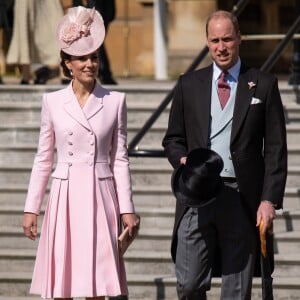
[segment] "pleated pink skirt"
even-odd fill
[[[128,293],[123,259],[119,256],[117,242],[120,224],[119,208],[114,183],[112,178],[97,179],[96,176],[88,175],[92,178],[86,178],[70,174],[68,180],[53,178],[52,185],[46,209],[42,227],[30,291],[33,294],[38,294],[45,298],[111,296],[124,295]],[[72,174],[80,174],[80,170],[78,170]],[[84,184],[88,180],[89,184]]]

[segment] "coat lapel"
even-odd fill
[[[244,65],[242,64],[239,77],[236,95],[235,105],[234,109],[233,118],[231,138],[231,143],[233,143],[237,135],[249,108],[251,101],[255,91],[255,87],[249,88],[248,83],[253,82],[255,85],[257,82],[257,78],[256,74],[251,70],[253,69],[249,69]]]
[[[64,108],[67,113],[74,119],[84,127],[90,130],[90,126],[75,96],[72,89],[72,86],[71,83],[67,89],[68,93],[67,93],[65,102],[64,103]]]
[[[97,83],[96,85],[93,92],[90,96],[86,104],[83,109],[85,115],[88,121],[91,118],[103,108],[103,98],[108,92],[99,85]]]
[[[200,117],[198,118],[200,123],[198,128],[201,130],[202,144],[207,146],[209,134],[210,121],[210,117],[211,111],[210,113],[211,105],[211,83],[213,71],[212,65],[211,67],[206,68],[206,72],[202,73],[198,73],[202,75],[201,77],[197,77],[198,81],[196,85],[199,89],[199,92],[194,94],[198,95],[202,95],[201,96],[202,99],[198,99],[197,102],[196,110]]]
[[[91,131],[90,123],[87,121],[97,113],[102,110],[103,106],[103,97],[110,92],[106,91],[108,90],[103,89],[100,85],[96,83],[93,93],[90,96],[85,106],[81,108],[73,92],[71,83],[67,89],[67,93],[66,100],[64,104],[64,107],[67,113],[74,119],[84,127]]]

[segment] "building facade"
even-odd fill
[[[113,71],[116,76],[139,76],[153,78],[155,63],[153,51],[154,47],[154,19],[153,8],[155,0],[117,0],[117,15],[115,21],[111,23],[106,40]],[[175,79],[179,74],[184,72],[205,45],[205,25],[207,17],[210,13],[217,9],[231,10],[238,1],[230,0],[166,0],[167,10],[165,17],[167,21],[167,46],[168,76]],[[285,34],[296,19],[295,8],[296,0],[250,0],[239,18],[242,35],[273,34]],[[259,68],[277,46],[281,39],[249,40],[243,40],[241,47],[241,55],[246,62]],[[280,58],[271,70],[278,73],[289,73],[291,68],[291,59],[293,52],[293,41],[285,49]],[[199,67],[206,65],[211,61],[207,56]]]
[[[154,1],[165,1],[166,12],[163,16],[166,24],[167,74],[169,78],[174,79],[180,74],[185,72],[194,59],[205,46],[206,41],[205,32],[205,25],[208,15],[216,9],[223,9],[231,11],[238,0],[116,0],[116,17],[109,27],[105,41],[113,72],[115,77],[138,77],[153,78],[155,73],[154,44]],[[296,19],[296,0],[250,0],[239,18],[242,36],[244,37],[255,34],[285,34]],[[253,66],[260,67],[280,42],[278,39],[243,40],[241,47],[241,55],[246,62]],[[291,67],[294,45],[290,42],[272,69],[272,72],[287,74],[291,71]],[[0,32],[0,73],[5,72],[5,56],[8,44],[4,39],[3,28]],[[198,67],[204,66],[210,63],[210,59],[208,55]],[[62,2],[71,5],[72,0],[62,0]]]

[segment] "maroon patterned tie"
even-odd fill
[[[228,73],[227,71],[223,71],[221,74],[220,78],[218,81],[218,92],[220,103],[223,110],[229,98],[230,94],[230,85],[226,82],[225,77]]]

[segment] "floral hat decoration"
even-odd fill
[[[102,17],[95,9],[96,8],[90,9],[80,6],[76,6],[78,7],[73,7],[68,10],[67,14],[63,16],[57,27],[56,34],[56,38],[59,48],[64,52],[70,55],[77,56],[81,56],[89,54],[95,51],[100,47],[103,42],[105,36],[105,32],[104,23]]]

